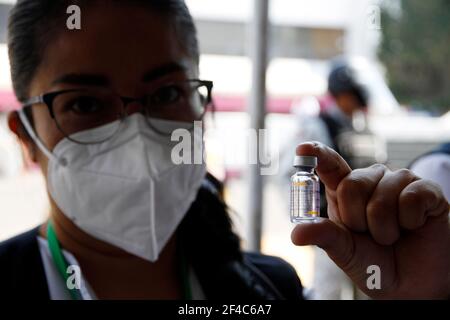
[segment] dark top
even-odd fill
[[[224,264],[213,266],[209,264],[207,268],[201,268],[202,261],[198,261],[194,264],[197,276],[207,299],[243,299],[260,300],[283,299],[303,299],[302,285],[293,267],[280,258],[253,253],[244,253],[242,260],[232,260]],[[0,299],[49,299],[49,294],[46,277],[37,240],[38,234],[38,228],[32,230],[0,243],[0,282],[2,289],[0,293]],[[207,261],[207,257],[203,260]]]

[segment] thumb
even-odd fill
[[[293,243],[300,246],[311,245],[315,245],[325,250],[330,258],[343,270],[347,269],[354,257],[354,244],[353,239],[349,231],[343,226],[339,225],[328,219],[319,218],[315,221],[310,223],[305,223],[297,225],[292,232],[291,237]]]
[[[296,154],[300,156],[304,155],[317,157],[318,161],[317,172],[321,180],[327,188],[332,191],[336,191],[337,188],[342,179],[348,175],[351,171],[351,169],[344,159],[334,150],[318,142],[307,142],[299,145],[296,150]]]

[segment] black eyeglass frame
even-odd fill
[[[48,107],[49,113],[54,120],[55,116],[53,108],[53,102],[55,98],[59,95],[66,93],[72,92],[83,91],[83,88],[79,88],[77,89],[70,89],[51,92],[32,97],[26,101],[22,104],[22,108],[26,108],[38,104],[44,104]],[[212,97],[213,81],[204,80],[196,79],[188,79],[190,80],[178,81],[181,82],[196,82],[200,85],[197,88],[204,86],[206,87],[208,91],[207,100],[204,106],[207,106],[212,103]],[[143,97],[138,98],[125,97],[118,95],[122,102],[125,110],[127,105],[130,103],[135,102],[143,103],[147,95]],[[168,86],[174,82],[163,85]],[[206,112],[207,107],[204,111]]]
[[[61,127],[56,119],[55,114],[53,108],[53,102],[59,95],[72,92],[77,92],[85,90],[85,88],[77,88],[75,89],[70,89],[50,92],[42,94],[38,96],[31,97],[22,104],[22,108],[25,109],[37,104],[45,104],[47,107],[50,115],[55,122],[58,128],[68,139],[73,141],[77,143],[86,144],[91,144],[72,140],[69,135],[67,135]],[[193,82],[198,84],[196,88],[197,89],[203,86],[207,88],[207,95],[205,103],[205,109],[200,116],[198,120],[201,120],[205,115],[207,111],[209,105],[212,105],[213,111],[214,113],[215,109],[212,97],[212,91],[214,86],[213,81],[196,79],[190,79],[182,81],[177,81],[169,82],[161,87],[169,86],[175,83],[186,82],[191,83]],[[148,94],[140,98],[136,98],[126,97],[118,95],[123,104],[123,111],[125,111],[127,106],[128,105],[133,102],[137,102],[144,106]],[[150,124],[149,124],[155,131],[162,135],[168,135],[160,131]],[[127,117],[124,113],[123,118]]]

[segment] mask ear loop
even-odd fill
[[[64,158],[60,159],[58,158],[50,151],[48,149],[40,139],[32,127],[26,115],[25,114],[23,109],[22,109],[18,111],[19,117],[27,132],[38,147],[47,157],[50,160],[52,160],[58,163],[63,166],[66,166],[67,164],[66,160]]]

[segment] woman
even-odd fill
[[[7,241],[0,246],[0,271],[3,294],[56,299],[115,299],[119,298],[162,299],[242,298],[263,299],[303,299],[302,286],[293,268],[278,258],[243,252],[234,233],[216,181],[205,175],[204,164],[174,164],[172,152],[174,144],[170,137],[175,129],[194,134],[194,147],[202,144],[191,123],[202,119],[210,99],[212,83],[198,79],[199,52],[193,20],[182,0],[111,1],[82,1],[20,0],[12,11],[9,27],[9,48],[13,84],[17,96],[24,106],[21,112],[10,114],[9,125],[27,147],[33,158],[39,164],[46,179],[51,205],[49,221],[36,229]],[[318,170],[327,188],[332,221],[296,227],[292,238],[298,245],[319,244],[363,288],[366,262],[378,263],[385,272],[382,282],[385,287],[371,296],[385,298],[416,296],[442,297],[448,295],[448,286],[440,280],[448,271],[448,205],[435,185],[419,181],[408,172],[392,173],[379,166],[355,172],[333,151],[317,144],[303,144],[296,152],[318,156],[320,163]],[[419,291],[409,290],[410,280],[422,273],[421,269],[410,268],[410,259],[421,258],[420,253],[408,251],[412,241],[432,233],[439,234],[442,239],[439,243],[424,241],[419,244],[442,255],[429,258],[429,267],[441,267],[436,275],[425,274],[430,287]],[[80,5],[82,16],[81,30],[66,29],[67,6]],[[426,213],[432,216],[417,236],[400,237],[399,227],[418,228],[417,218]],[[370,198],[376,198],[377,210],[365,217]],[[406,268],[394,271],[393,266],[400,259]],[[399,245],[405,250],[399,253],[393,249]],[[400,215],[400,224],[392,217]],[[383,195],[387,204],[379,200]]]

